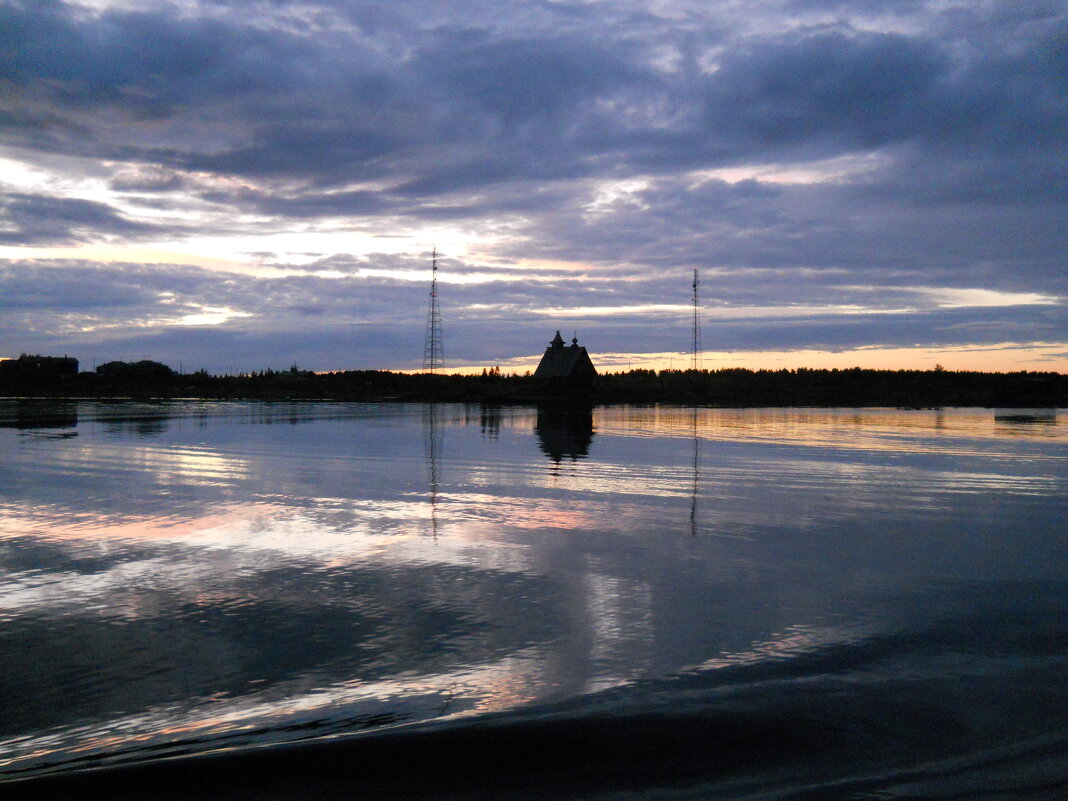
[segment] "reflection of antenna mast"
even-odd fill
[[[424,429],[427,461],[429,472],[429,493],[431,532],[436,542],[439,527],[437,513],[439,479],[438,475],[437,462],[441,447],[442,432],[436,426],[436,411],[435,404],[431,403],[424,408]]]
[[[432,280],[427,319],[426,335],[423,360],[423,370],[431,373],[435,373],[444,367],[444,361],[441,326],[441,317],[439,308],[436,279],[437,265],[436,250],[435,246],[432,256]]]
[[[696,537],[697,533],[697,503],[699,476],[699,448],[698,425],[697,421],[698,413],[696,405],[693,409],[693,481],[690,516],[691,532],[692,536]]]
[[[695,371],[700,370],[700,361],[701,343],[699,311],[698,280],[698,270],[694,267],[693,276],[693,294],[692,298],[693,308],[692,338],[693,342],[691,369]]]

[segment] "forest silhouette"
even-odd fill
[[[1051,372],[988,372],[944,370],[807,369],[756,370],[744,368],[709,370],[634,370],[596,375],[591,380],[541,379],[531,375],[505,374],[493,367],[473,376],[364,370],[317,373],[294,366],[284,370],[269,369],[239,374],[213,375],[203,370],[182,374],[159,362],[107,362],[91,372],[78,372],[73,359],[25,356],[0,363],[0,395],[9,397],[168,398],[507,403],[523,404],[555,400],[602,404],[653,403],[722,406],[878,406],[911,407],[962,406],[1048,408],[1068,406],[1068,375]]]

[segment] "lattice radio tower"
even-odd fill
[[[423,358],[423,370],[432,373],[444,368],[444,355],[442,339],[442,323],[438,300],[436,277],[437,269],[436,246],[432,253],[432,279],[427,317],[426,335]]]
[[[692,298],[693,310],[692,333],[692,355],[691,368],[695,371],[700,370],[701,336],[700,326],[699,303],[698,286],[699,282],[698,275],[698,269],[694,267],[693,276],[693,293]]]

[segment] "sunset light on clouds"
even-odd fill
[[[1064,219],[1068,218],[1068,7],[1054,1],[774,0],[759,3],[628,0],[617,2],[308,2],[0,0],[0,358],[27,353],[70,354],[84,362],[146,358],[214,371],[300,366],[315,370],[420,368],[433,247],[437,247],[446,362],[451,369],[530,369],[556,329],[577,334],[601,369],[684,366],[689,348],[691,271],[701,270],[704,367],[869,367],[1068,371]]]

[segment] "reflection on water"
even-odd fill
[[[1026,429],[1035,429],[1035,431],[1028,431],[1028,433],[1047,433],[1051,436],[1057,436],[1056,426],[1058,421],[1056,411],[1052,409],[1039,410],[1035,409],[1001,409],[995,411],[996,428],[999,433],[1011,435]]]
[[[554,406],[538,406],[534,430],[541,450],[558,466],[565,457],[573,461],[587,456],[594,435],[593,408],[581,405],[575,406],[558,405]]]
[[[431,533],[436,541],[438,532],[438,516],[437,512],[439,479],[438,474],[438,463],[443,447],[443,424],[438,420],[439,410],[436,404],[431,403],[425,406],[423,413],[423,422],[427,461],[431,527]],[[492,432],[495,428],[486,422],[486,416],[483,415],[483,432],[485,433],[488,426]],[[499,414],[496,428],[499,428]]]
[[[643,686],[673,708],[714,696],[734,670],[755,670],[761,684],[831,675],[852,686],[911,681],[937,683],[943,707],[958,689],[950,677],[995,675],[1024,692],[1045,686],[1064,660],[1064,627],[1058,611],[1068,605],[1062,543],[1068,500],[1068,430],[1062,415],[1027,424],[982,410],[730,410],[657,407],[580,409],[350,404],[68,404],[27,429],[25,408],[0,404],[0,556],[0,773],[69,768],[80,761],[132,758],[503,714],[547,704],[632,704]],[[951,718],[977,714],[964,698],[942,711]],[[974,621],[1015,621],[994,629]],[[988,715],[1004,711],[992,694]]]
[[[0,428],[12,428],[28,430],[43,429],[58,429],[75,428],[78,422],[77,407],[75,402],[57,400],[35,399],[16,399],[12,401],[0,401]]]
[[[698,512],[697,508],[700,470],[700,437],[698,431],[698,422],[699,412],[696,407],[692,410],[693,428],[692,438],[693,442],[693,479],[690,516],[691,535],[696,537],[698,524]]]

